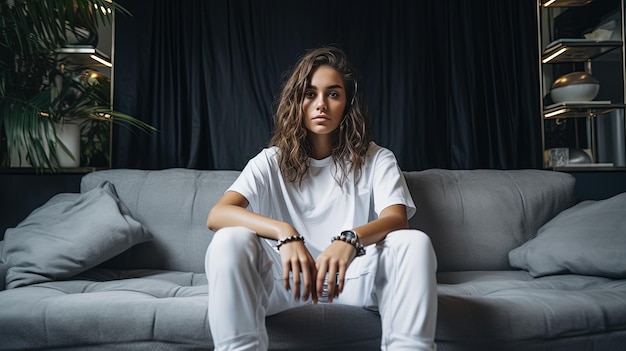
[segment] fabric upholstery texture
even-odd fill
[[[164,343],[166,349],[183,349],[192,345],[211,345],[206,317],[206,278],[190,273],[141,270],[132,271],[96,270],[86,272],[70,281],[43,283],[2,292],[0,300],[0,324],[3,328],[0,349],[32,349],[34,344],[47,349],[58,347],[74,347],[78,349],[97,346],[102,348],[119,349],[132,348],[152,340],[153,346],[144,349],[159,349],[158,343]],[[19,307],[28,301],[29,308]]]
[[[525,271],[506,271],[478,272],[448,272],[438,274],[438,280],[440,301],[439,320],[445,322],[438,325],[437,336],[443,340],[530,340],[551,339],[563,336],[587,333],[600,333],[609,330],[621,330],[626,323],[626,313],[615,313],[626,306],[626,281],[598,277],[590,277],[579,275],[558,275],[535,278]]]
[[[12,288],[49,281],[66,279],[93,267],[121,253],[134,245],[151,239],[150,233],[138,222],[129,215],[128,211],[118,198],[114,187],[111,183],[105,182],[85,194],[59,194],[31,214],[14,228],[10,228],[5,232],[3,260],[9,266],[6,277],[6,288]]]
[[[540,228],[536,237],[510,252],[509,257],[512,266],[529,271],[534,277],[557,274],[573,273],[578,274],[600,276],[611,278],[626,278],[626,192],[604,200],[592,201],[586,201],[564,211]]]
[[[125,270],[95,269],[84,273],[62,284],[44,283],[3,292],[0,301],[0,325],[9,329],[2,329],[3,338],[0,347],[7,344],[16,349],[28,349],[35,345],[44,345],[48,348],[64,348],[74,346],[120,349],[213,349],[207,319],[207,283],[205,275],[186,272],[147,270]],[[380,321],[377,313],[348,306],[310,306],[268,318],[268,332],[272,341],[272,349],[293,350],[294,343],[300,344],[307,339],[320,350],[345,350],[360,346],[360,350],[376,349],[379,345]],[[345,333],[345,324],[354,322],[355,317],[364,330]],[[311,328],[319,330],[328,337],[320,344],[316,334],[307,333]],[[19,304],[26,299],[32,304],[25,315]],[[320,318],[327,322],[322,325],[316,325]],[[295,331],[292,333],[283,333],[286,329]],[[40,328],[43,323],[48,328]]]
[[[431,238],[439,261],[438,282],[438,317],[436,337],[438,350],[622,350],[626,340],[626,280],[595,276],[560,274],[535,278],[527,271],[512,268],[508,261],[508,253],[534,237],[547,222],[575,203],[573,176],[559,172],[528,170],[513,171],[479,170],[466,171],[429,170],[404,173],[418,210],[410,222],[412,228],[424,230]],[[238,172],[173,169],[157,171],[123,170],[98,171],[83,177],[81,192],[85,194],[110,180],[132,218],[143,223],[154,239],[132,247],[116,257],[64,281],[52,281],[0,291],[0,350],[66,349],[89,350],[158,350],[213,349],[207,318],[207,289],[203,266],[205,251],[212,236],[206,225],[207,212],[237,176]],[[299,308],[266,318],[271,350],[380,350],[380,319],[377,313],[358,307],[328,304]],[[602,219],[588,219],[598,225]]]

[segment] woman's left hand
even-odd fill
[[[327,288],[328,286],[328,302],[332,302],[334,297],[338,297],[343,290],[344,286],[346,272],[349,265],[356,256],[356,250],[354,246],[344,241],[336,240],[319,255],[316,261],[317,274],[316,281],[317,296],[321,297],[325,279],[328,275]]]

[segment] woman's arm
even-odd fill
[[[331,277],[337,276],[336,282],[333,278],[328,280],[328,301],[332,302],[333,298],[338,296],[343,291],[346,271],[356,254],[356,248],[351,244],[340,240],[336,240],[325,250],[321,253],[316,262],[317,274],[316,280],[317,292],[317,296],[322,294],[323,283],[326,276]],[[357,234],[361,243],[365,246],[376,243],[384,239],[387,234],[396,230],[408,228],[408,221],[406,213],[406,209],[404,205],[393,205],[384,209],[380,214],[379,218],[366,224],[353,229]]]
[[[384,239],[387,234],[393,231],[408,228],[408,222],[405,205],[391,205],[383,210],[380,215],[379,218],[359,227],[353,229],[357,234],[361,243],[365,246],[376,243]]]
[[[247,210],[248,200],[242,195],[234,191],[227,191],[221,199],[214,205],[209,214],[207,220],[207,227],[211,230],[216,231],[224,227],[239,226],[243,226],[252,230],[262,237],[270,239],[277,240],[294,235],[298,234],[293,226],[287,223],[263,216]]]
[[[227,191],[211,210],[207,219],[207,227],[214,231],[231,226],[244,226],[255,232],[262,237],[276,240],[295,235],[299,235],[293,226],[287,223],[263,216],[247,210],[248,200],[242,195],[233,191]],[[290,271],[293,281],[293,293],[296,300],[300,299],[307,300],[310,296],[316,304],[318,300],[315,285],[316,270],[315,261],[305,246],[302,241],[290,241],[281,246],[280,251],[283,273],[284,288],[291,291],[290,280]],[[304,289],[300,295],[301,282]]]

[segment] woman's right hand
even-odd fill
[[[283,268],[283,279],[285,288],[289,291],[291,290],[290,283],[290,271],[293,282],[293,293],[296,300],[301,298],[305,301],[311,296],[313,303],[317,303],[318,299],[315,284],[316,272],[315,261],[310,253],[302,241],[291,241],[281,245],[279,250]],[[300,290],[301,285],[303,288],[302,294]]]

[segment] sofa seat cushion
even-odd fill
[[[0,350],[73,349],[87,350],[118,349],[174,350],[189,349],[211,350],[213,346],[207,319],[207,281],[205,275],[185,272],[152,270],[126,270],[94,269],[76,276],[72,280],[41,283],[0,292]],[[380,319],[377,313],[357,307],[333,304],[309,305],[268,317],[267,325],[271,350],[293,350],[296,344],[300,350],[369,350],[380,348]],[[345,325],[353,325],[356,319],[361,327],[349,333],[345,332]],[[292,333],[284,333],[285,329],[292,329]]]
[[[501,345],[508,343],[551,340],[603,333],[619,332],[624,333],[626,329],[626,314],[623,309],[626,304],[626,280],[613,280],[608,278],[576,275],[563,275],[534,278],[526,271],[500,271],[486,272],[485,271],[438,273],[439,313],[437,331],[437,340],[470,345],[474,343],[491,342]]]
[[[202,274],[143,270],[127,271],[100,270],[96,269],[84,273],[72,280],[42,283],[0,292],[0,327],[3,336],[2,345],[11,349],[64,348],[115,348],[121,346],[146,345],[146,349],[152,349],[150,345],[166,344],[173,349],[187,348],[193,345],[212,345],[207,322],[206,277]]]

